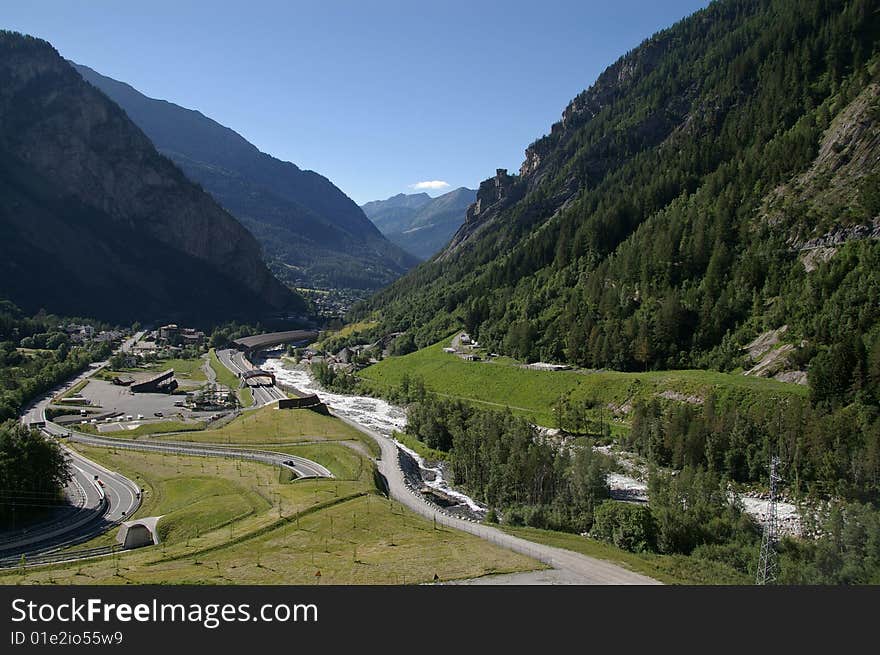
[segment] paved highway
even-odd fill
[[[74,494],[78,497],[77,510],[65,516],[59,521],[41,524],[32,529],[0,542],[0,559],[17,559],[23,554],[27,557],[56,550],[87,541],[111,529],[132,515],[140,505],[140,491],[135,483],[121,475],[113,472],[69,449],[64,447],[70,466],[72,479],[70,484],[76,488]]]
[[[222,364],[237,376],[245,372],[255,368],[252,363],[247,360],[244,353],[239,351],[228,349],[217,351],[218,359]],[[268,386],[251,386],[255,406],[262,406],[283,398],[287,397],[285,393],[275,385]]]
[[[53,552],[75,544],[84,542],[107,531],[134,514],[140,505],[141,491],[134,482],[62,445],[69,460],[72,477],[67,495],[74,499],[74,509],[57,520],[39,524],[26,531],[0,539],[0,565],[14,564],[23,553],[27,558]],[[219,445],[145,439],[136,440],[90,435],[46,421],[45,412],[53,397],[69,389],[103,368],[108,362],[100,362],[36,401],[25,411],[21,422],[40,424],[48,436],[95,446],[173,453],[184,455],[222,457],[253,460],[290,469],[300,478],[334,477],[328,469],[308,459],[283,453],[251,449],[240,449]],[[254,368],[241,354],[234,351],[221,351],[224,364],[234,372]],[[285,396],[277,387],[261,387],[254,390],[261,403],[267,403]],[[125,342],[120,349],[127,351],[142,335],[143,331]]]
[[[70,464],[71,480],[68,485],[67,496],[74,499],[75,510],[58,520],[39,524],[26,531],[0,541],[0,558],[30,556],[55,550],[86,541],[107,531],[134,513],[140,505],[140,491],[135,483],[121,475],[110,471],[68,448],[63,448]],[[22,423],[44,425],[44,431],[51,436],[58,436],[64,429],[46,421],[45,412],[53,398],[92,376],[107,365],[106,361],[91,364],[85,371],[63,384],[59,385],[27,407],[22,415]],[[122,344],[121,350],[126,351],[145,333],[139,332]]]
[[[518,538],[495,528],[453,517],[430,505],[407,486],[399,465],[397,447],[391,440],[342,416],[336,417],[371,435],[381,447],[381,460],[377,462],[378,469],[386,480],[392,497],[417,513],[448,527],[461,530],[541,561],[554,568],[565,582],[577,584],[658,584],[655,580],[602,560]],[[38,553],[86,540],[90,534],[99,534],[134,512],[140,502],[138,490],[131,481],[69,450],[77,484],[83,488],[83,509],[99,504],[93,514],[101,518],[93,521],[79,519],[67,522],[56,530],[45,529],[41,534],[33,534],[21,543],[7,544],[6,550],[0,543],[0,556],[7,557],[19,548],[21,552]],[[47,422],[46,431],[54,435],[67,435],[70,440],[98,446],[169,452],[191,455],[230,457],[249,459],[292,468],[302,477],[333,477],[327,469],[309,460],[281,453],[186,442],[120,439],[78,433]],[[225,350],[217,353],[221,363],[237,374],[252,367],[242,353]],[[275,386],[254,388],[255,401],[263,405],[285,395]],[[44,421],[43,411],[52,396],[38,402],[27,415]],[[97,370],[97,368],[74,380],[69,386]],[[95,486],[95,476],[105,484]]]
[[[44,421],[45,412],[54,397],[62,394],[76,385],[94,375],[108,365],[107,361],[91,363],[88,368],[80,374],[50,390],[46,395],[34,401],[25,408],[22,420],[24,424],[40,423]],[[146,332],[140,331],[125,341],[120,347],[121,351],[128,352],[131,348]]]

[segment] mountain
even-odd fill
[[[424,260],[439,252],[463,223],[468,206],[475,201],[476,191],[461,187],[436,198],[432,198],[425,193],[408,195],[400,194],[383,201],[373,201],[362,206],[365,213],[388,239]]]
[[[529,145],[518,175],[500,169],[482,184],[463,224],[443,252],[355,309],[352,318],[380,311],[387,331],[410,330],[419,346],[434,342],[463,326],[490,349],[528,360],[563,361],[586,367],[632,370],[693,367],[732,370],[756,365],[746,347],[761,335],[782,335],[781,367],[818,374],[822,367],[850,367],[846,380],[880,374],[880,309],[876,292],[880,283],[880,12],[870,0],[721,0],[651,37],[607,68],[588,89],[576,95],[547,134]]]
[[[384,200],[371,201],[361,206],[366,216],[385,234],[389,230],[393,232],[405,229],[409,219],[422,207],[431,202],[432,198],[425,192],[417,194],[405,194],[401,193]]]
[[[30,312],[44,307],[54,312],[128,321],[137,318],[197,318],[203,322],[214,318],[257,317],[272,311],[304,311],[305,301],[278,282],[263,263],[258,243],[239,223],[157,151],[120,108],[91,86],[45,41],[6,31],[0,33],[0,295]]]
[[[237,133],[198,112],[165,101],[149,98],[127,84],[106,77],[85,66],[73,64],[83,78],[118,104],[152,141],[158,150],[179,166],[189,178],[200,185],[248,228],[261,244],[267,261],[280,278],[298,286],[337,287],[373,290],[388,284],[417,263],[416,259],[385,239],[355,203],[325,177],[263,153]]]

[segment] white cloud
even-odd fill
[[[433,180],[429,181],[423,181],[409,185],[410,188],[416,190],[441,190],[450,187],[450,184],[445,181],[439,180]]]

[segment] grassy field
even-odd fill
[[[498,526],[504,531],[528,540],[580,553],[592,557],[609,561],[631,570],[648,576],[667,584],[708,585],[738,585],[753,584],[753,579],[722,563],[708,561],[682,555],[663,555],[651,553],[631,553],[609,544],[575,534],[525,527]]]
[[[306,444],[295,446],[285,446],[272,449],[277,451],[306,458],[318,462],[328,468],[338,480],[358,480],[364,477],[365,467],[369,467],[369,462],[363,457],[352,449],[345,446],[332,443],[324,443],[320,444]]]
[[[300,442],[369,439],[365,435],[335,418],[319,414],[307,409],[296,409],[280,410],[270,405],[245,413],[220,428],[207,430],[196,435],[188,435],[187,440],[203,442],[246,444],[294,444]]]
[[[342,337],[346,337],[356,333],[370,329],[379,324],[374,321],[360,321],[362,322],[351,323],[344,326],[339,330],[334,332],[325,334],[322,340],[312,345],[313,348],[322,349],[324,340],[331,338]]]
[[[200,431],[205,429],[205,423],[200,421],[196,422],[172,421],[149,422],[131,430],[127,429],[105,432],[99,432],[96,425],[86,424],[74,426],[77,431],[104,436],[119,438],[132,438],[160,433],[175,433]]]
[[[176,359],[163,360],[146,365],[133,368],[127,368],[119,370],[104,369],[97,376],[102,379],[111,380],[115,377],[125,377],[129,373],[161,372],[170,368],[174,369],[176,379],[203,382],[207,379],[202,367],[204,360],[200,358],[190,359]]]
[[[238,389],[240,381],[237,376],[220,362],[213,347],[209,352],[209,361],[211,368],[215,371],[216,378],[219,383],[232,389]]]
[[[242,407],[251,407],[254,403],[253,394],[252,390],[248,387],[243,387],[238,390],[238,395],[239,401]]]
[[[468,362],[441,350],[451,342],[447,340],[405,356],[388,358],[359,372],[361,379],[380,390],[398,386],[405,374],[420,376],[428,389],[441,395],[467,400],[491,408],[508,408],[540,425],[555,426],[551,407],[562,394],[570,394],[572,400],[589,399],[620,407],[665,391],[704,398],[714,391],[721,403],[728,401],[747,404],[757,398],[772,400],[790,396],[805,397],[808,391],[805,386],[740,375],[698,370],[665,371],[637,373],[614,372],[541,371],[522,368],[511,360],[503,358],[492,362]]]
[[[200,357],[193,359],[170,359],[154,363],[139,370],[159,372],[172,368],[175,370],[175,377],[199,381],[206,381],[206,375],[202,369],[203,361]]]
[[[361,456],[333,443],[292,448],[298,454],[306,454],[351,477],[339,480],[304,480],[291,483],[280,482],[277,468],[251,462],[131,452],[80,447],[86,455],[133,478],[145,489],[144,502],[138,516],[163,515],[158,527],[164,539],[162,545],[125,552],[118,556],[0,573],[0,584],[393,584],[428,582],[436,575],[443,580],[541,568],[540,563],[461,532],[440,528],[375,493],[372,481],[372,463],[353,464]],[[112,535],[106,535],[89,546],[110,542]]]

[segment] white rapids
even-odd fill
[[[394,439],[393,435],[395,431],[404,432],[407,424],[405,409],[378,398],[334,393],[323,389],[308,370],[301,367],[295,368],[287,368],[281,359],[271,358],[260,364],[262,368],[272,371],[280,382],[288,384],[306,393],[315,393],[336,413],[395,442],[398,448],[404,451],[416,461],[420,468],[433,474],[425,477],[424,484],[458,500],[469,507],[471,511],[482,514],[487,509],[467,495],[452,488],[444,478],[442,468],[435,466],[431,466],[416,452]]]

